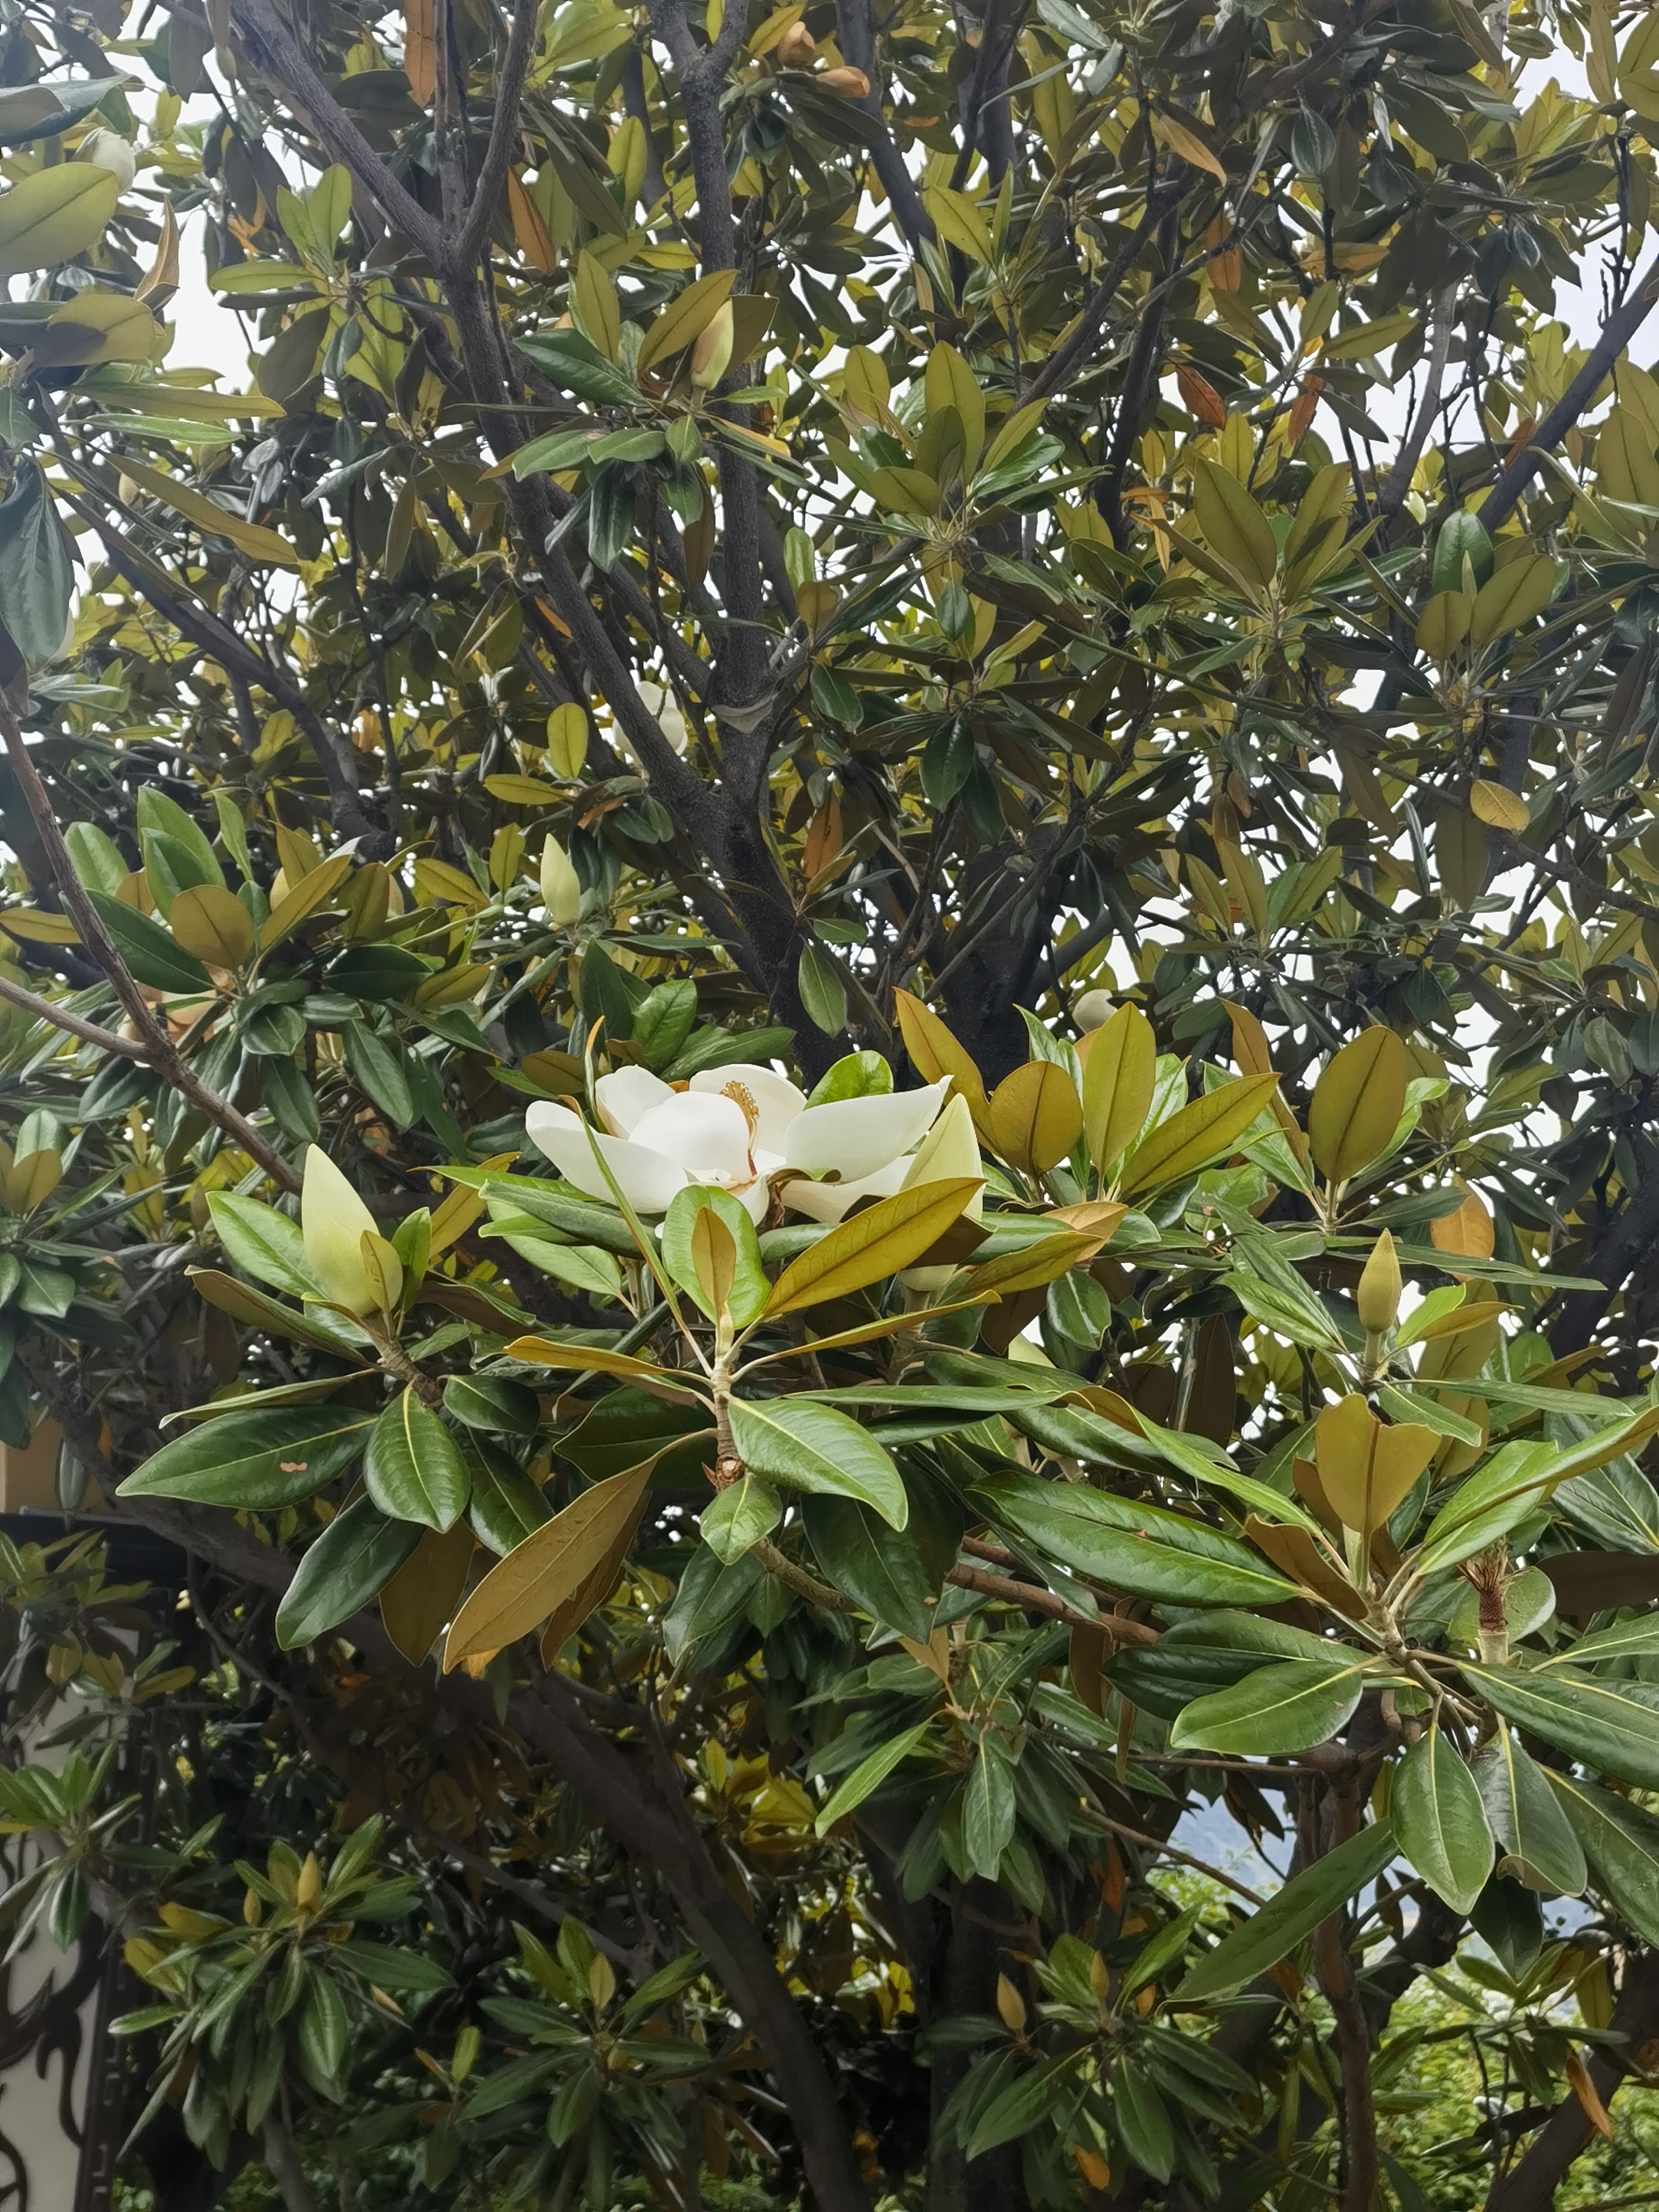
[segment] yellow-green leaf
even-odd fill
[[[1144,1128],[1153,1096],[1156,1077],[1157,1042],[1152,1024],[1138,1007],[1127,1004],[1119,1008],[1101,1028],[1082,1040],[1078,1051],[1083,1064],[1082,1099],[1085,1128],[1091,1162],[1102,1173],[1121,1155]]]
[[[1394,1031],[1379,1024],[1352,1040],[1335,1054],[1316,1085],[1309,1111],[1309,1133],[1313,1158],[1321,1172],[1334,1182],[1345,1182],[1376,1160],[1386,1150],[1404,1111],[1409,1064],[1403,1042]]]
[[[768,1318],[848,1295],[917,1262],[960,1216],[984,1186],[979,1178],[958,1178],[921,1184],[878,1202],[837,1225],[792,1262],[777,1279],[765,1310]]]
[[[1495,572],[1477,594],[1471,611],[1469,634],[1475,648],[1481,649],[1504,634],[1517,629],[1544,611],[1554,595],[1558,576],[1553,561],[1543,554],[1510,562]]]
[[[913,1065],[925,1082],[934,1083],[949,1078],[968,1103],[981,1128],[986,1095],[982,1076],[975,1062],[940,1018],[911,993],[902,989],[895,992],[896,1017],[905,1048]]]
[[[1384,1425],[1360,1395],[1352,1394],[1321,1411],[1316,1425],[1316,1460],[1321,1489],[1342,1522],[1368,1539],[1404,1500],[1440,1445],[1438,1432],[1418,1424]]]
[[[1271,1073],[1231,1082],[1184,1107],[1154,1129],[1128,1157],[1116,1186],[1121,1196],[1144,1191],[1183,1179],[1228,1153],[1267,1105],[1277,1086],[1278,1076]]]
[[[656,362],[671,358],[690,347],[729,299],[736,279],[736,270],[721,270],[697,279],[685,288],[649,327],[640,347],[635,366],[637,374],[643,377]]]
[[[931,351],[925,369],[925,392],[929,415],[937,415],[948,407],[954,407],[963,428],[963,474],[972,476],[984,441],[985,398],[981,385],[961,355],[947,343],[939,343]]]
[[[338,854],[290,883],[291,886],[275,904],[259,932],[260,951],[269,951],[326,905],[351,868],[350,856]]]
[[[1278,568],[1278,546],[1265,513],[1241,483],[1226,471],[1210,462],[1200,460],[1194,466],[1194,512],[1206,543],[1249,584],[1264,592],[1272,585]]]
[[[266,565],[296,568],[301,564],[299,552],[276,532],[244,520],[187,485],[143,465],[130,458],[123,460],[123,472],[140,489],[161,501],[210,534],[222,538],[249,558]]]
[[[209,965],[228,969],[240,968],[254,950],[255,931],[252,919],[240,901],[222,885],[205,884],[189,887],[175,895],[167,921],[171,934],[182,948]]]
[[[1083,1129],[1083,1110],[1076,1085],[1066,1070],[1051,1060],[1033,1060],[1017,1069],[998,1085],[989,1102],[986,1123],[991,1145],[1001,1158],[1024,1174],[1041,1175],[1067,1156]]]
[[[112,172],[91,162],[62,162],[35,173],[0,198],[0,277],[57,266],[88,249],[101,238],[119,200],[119,182]]]
[[[1443,665],[1468,636],[1473,602],[1460,590],[1448,590],[1434,593],[1424,609],[1416,624],[1415,641],[1419,648]]]

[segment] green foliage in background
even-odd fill
[[[1644,367],[1659,71],[1655,18],[1606,6],[992,0],[565,5],[186,0],[156,11],[12,9],[1,26],[0,702],[0,1441],[54,1455],[70,1534],[13,1525],[3,1560],[9,1936],[120,1963],[125,2185],[166,2203],[856,2211],[1586,2205],[1644,2189],[1640,2086],[1659,2071],[1659,380]],[[247,340],[245,378],[199,370],[169,316],[205,254],[210,294]]]

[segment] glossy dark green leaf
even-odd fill
[[[9,493],[0,505],[0,617],[26,661],[32,668],[42,668],[57,656],[64,644],[72,607],[74,579],[69,541],[41,470],[27,459],[17,469]]]
[[[1010,1474],[976,1485],[972,1496],[990,1519],[1072,1570],[1133,1595],[1187,1606],[1269,1606],[1285,1603],[1295,1595],[1294,1586],[1273,1571],[1245,1545],[1194,1520],[1080,1484]]]
[[[285,1650],[311,1643],[346,1621],[372,1601],[422,1540],[422,1526],[412,1521],[387,1519],[369,1498],[361,1497],[338,1514],[305,1553],[276,1611],[276,1641]]]
[[[118,1495],[134,1497],[157,1496],[247,1510],[271,1510],[312,1496],[354,1462],[364,1449],[374,1423],[373,1415],[354,1408],[224,1413],[164,1445],[120,1485]]]
[[[482,1431],[521,1436],[534,1435],[538,1424],[539,1412],[537,1394],[525,1385],[498,1375],[450,1376],[446,1385],[445,1405],[450,1415],[467,1427]]]
[[[1542,1770],[1524,1752],[1510,1730],[1500,1725],[1494,1740],[1480,1750],[1473,1763],[1473,1773],[1500,1851],[1498,1870],[1532,1891],[1576,1896],[1582,1893],[1586,1877],[1584,1855],[1571,1824]]]
[[[1227,1688],[1198,1698],[1183,1711],[1170,1731],[1171,1748],[1204,1750],[1238,1755],[1280,1754],[1306,1749],[1329,1740],[1353,1716],[1366,1681],[1361,1660],[1297,1658],[1256,1669]]]
[[[543,1490],[508,1453],[476,1432],[459,1440],[470,1475],[469,1523],[475,1535],[497,1554],[504,1557],[553,1516]]]
[[[1176,1992],[1179,2002],[1194,2002],[1241,1988],[1275,1965],[1328,1917],[1376,1878],[1398,1849],[1389,1822],[1373,1822],[1303,1870],[1194,1966]]]
[[[210,994],[213,986],[204,964],[179,947],[159,921],[115,899],[93,890],[88,894],[116,947],[137,981],[154,989],[177,994]]]
[[[1468,1765],[1433,1723],[1395,1767],[1389,1805],[1394,1828],[1402,1852],[1416,1871],[1455,1912],[1468,1913],[1484,1888],[1492,1868],[1495,1845],[1480,1793]]]
[[[801,1510],[808,1540],[825,1578],[873,1620],[918,1642],[927,1641],[940,1583],[930,1571],[913,1526],[896,1532],[868,1508],[851,1499],[819,1495],[802,1499]]]
[[[1498,1668],[1465,1660],[1462,1668],[1473,1686],[1507,1720],[1604,1772],[1644,1787],[1659,1788],[1659,1686],[1602,1681],[1565,1665],[1547,1669],[1524,1663]]]
[[[364,1463],[365,1481],[370,1498],[387,1516],[443,1531],[453,1526],[466,1507],[470,1486],[468,1471],[458,1443],[440,1417],[426,1407],[410,1385],[382,1413],[369,1436]]]
[[[1620,1916],[1649,1943],[1659,1947],[1659,1819],[1624,1798],[1571,1775],[1549,1770],[1547,1777],[1601,1887]]]
[[[849,1498],[871,1507],[890,1528],[903,1528],[908,1516],[908,1496],[892,1459],[860,1425],[831,1407],[805,1400],[733,1401],[730,1404],[732,1430],[737,1453],[750,1469],[787,1487]]]

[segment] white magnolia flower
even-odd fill
[[[741,1065],[699,1073],[682,1092],[643,1069],[625,1066],[598,1080],[594,1099],[606,1133],[591,1129],[573,1109],[550,1102],[532,1105],[526,1116],[529,1138],[575,1188],[602,1201],[614,1195],[595,1155],[596,1147],[629,1203],[641,1213],[664,1213],[679,1189],[696,1184],[731,1190],[758,1224],[769,1211],[770,1176],[796,1171],[781,1187],[785,1204],[825,1223],[835,1223],[862,1198],[890,1196],[902,1188],[909,1164],[907,1156],[939,1115],[946,1085],[810,1106],[795,1084],[762,1066]]]

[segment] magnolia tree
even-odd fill
[[[3,1568],[9,1942],[120,1954],[125,1992],[98,2123],[125,2140],[134,2203],[316,2206],[868,2208],[1532,2208],[1638,2190],[1652,2173],[1625,2116],[1659,2062],[1659,1498],[1650,1477],[1659,1244],[1659,380],[1639,366],[1659,106],[1659,16],[1593,3],[903,1],[351,4],[236,0],[75,14],[24,3],[2,32],[0,241],[3,468],[0,1437],[57,1451],[66,1531],[11,1521]],[[245,376],[190,367],[207,314],[240,333]],[[1445,2140],[1411,2119],[1431,2062],[1455,2088]]]

